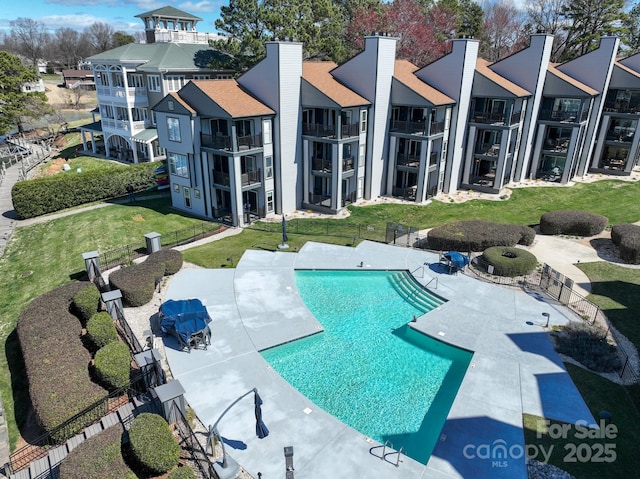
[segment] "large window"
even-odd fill
[[[366,110],[362,110],[360,114],[360,132],[364,134],[367,130],[367,112]]]
[[[170,171],[172,175],[179,176],[185,178],[189,177],[188,167],[187,156],[174,153],[168,153]]]
[[[269,190],[266,194],[266,199],[267,213],[272,213],[274,210],[274,192]]]
[[[185,76],[171,75],[166,77],[166,78],[168,85],[168,91],[173,92],[180,90],[185,83]]]
[[[144,87],[143,78],[141,74],[130,74],[128,78],[128,85],[131,87],[140,88]]]
[[[266,120],[264,121],[263,122],[263,141],[265,145],[268,144],[272,143],[271,130],[271,122],[270,120]]]
[[[269,179],[273,177],[273,160],[272,156],[266,156],[265,159],[265,179]]]
[[[160,92],[161,90],[160,80],[160,76],[158,75],[149,75],[148,78],[148,90],[154,92]]]
[[[181,142],[181,138],[180,125],[179,119],[174,117],[167,117],[167,124],[168,138],[170,141]]]

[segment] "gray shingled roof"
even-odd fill
[[[101,53],[92,56],[87,59],[93,63],[107,62],[130,63],[138,64],[138,70],[142,71],[155,72],[162,70],[199,70],[203,69],[212,70],[207,66],[212,59],[223,54],[207,45],[197,44],[162,43],[142,44],[132,43]]]
[[[171,6],[166,6],[150,11],[136,15],[134,16],[137,18],[160,17],[163,18],[173,18],[193,20],[201,21],[203,19]]]

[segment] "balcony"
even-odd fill
[[[310,192],[309,197],[309,203],[313,205],[320,206],[331,207],[331,196],[329,195],[325,195],[311,194]]]
[[[445,122],[444,121],[440,121],[438,122],[431,122],[429,128],[429,130],[428,134],[431,135],[435,135],[443,133],[444,131]]]
[[[237,141],[239,150],[244,150],[249,149],[258,148],[263,146],[262,141],[262,135],[248,135],[244,136],[238,136]]]
[[[317,124],[303,123],[303,134],[305,135],[319,137],[335,137],[336,133],[335,127],[321,124]]]
[[[222,150],[231,150],[232,147],[231,138],[230,136],[220,135],[212,135],[201,133],[201,143],[203,147],[212,148]]]
[[[145,87],[127,87],[129,88],[111,86],[97,85],[96,88],[97,96],[100,98],[112,98],[118,99],[135,98],[137,104],[143,105],[147,99],[147,91]]]
[[[228,173],[213,170],[213,182],[215,185],[224,186],[230,186],[230,177]]]
[[[342,161],[342,165],[343,173],[345,172],[352,171],[354,168],[354,160],[353,156],[348,158],[344,158]]]
[[[400,153],[398,153],[396,159],[396,166],[403,166],[407,167],[418,168],[420,163],[420,157],[417,155],[411,155]]]
[[[478,144],[474,153],[486,156],[499,156],[501,147],[499,143],[493,144],[482,144]]]
[[[586,110],[581,112],[577,110],[559,111],[545,110],[540,111],[539,120],[546,120],[569,123],[580,123],[585,121],[588,117],[589,112]]]
[[[396,132],[417,135],[425,135],[426,131],[426,124],[424,121],[418,122],[411,121],[393,120],[391,126],[391,131]]]
[[[630,103],[626,101],[620,102],[606,102],[604,106],[604,113],[615,113],[636,114],[640,114],[640,103]]]
[[[359,123],[352,123],[354,124],[342,125],[341,128],[341,137],[344,138],[354,137],[359,136],[360,130],[359,131],[360,126]]]
[[[417,185],[413,185],[405,188],[397,187],[393,187],[392,191],[392,195],[397,198],[402,198],[409,201],[415,201],[416,199]]]
[[[355,203],[356,199],[356,192],[352,192],[347,194],[342,197],[342,207],[348,206],[349,205]]]
[[[251,184],[261,183],[261,169],[253,169],[255,170],[250,170],[241,173],[241,184],[243,187],[253,185]]]
[[[315,172],[326,172],[328,173],[332,171],[332,160],[330,160],[319,158],[313,158],[312,161],[312,170]]]

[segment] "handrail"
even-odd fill
[[[437,277],[433,277],[422,287],[427,288],[435,279],[436,284],[434,289],[438,289],[438,279]]]

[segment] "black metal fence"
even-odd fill
[[[384,242],[386,237],[385,229],[385,225],[370,225],[347,223],[342,220],[328,219],[320,219],[314,220],[294,218],[286,221],[286,226],[287,234],[298,234],[318,236],[333,236],[349,238],[356,240],[368,240],[380,242]],[[281,233],[282,229],[281,222],[261,222],[252,223],[248,228],[266,232]]]
[[[226,227],[216,222],[203,222],[189,227],[161,234],[161,246],[164,248],[169,248],[190,243],[219,233],[225,230]],[[102,269],[106,270],[123,265],[130,264],[136,259],[148,254],[146,241],[141,241],[132,243],[99,254],[99,263]]]
[[[48,454],[50,446],[59,445],[85,428],[97,423],[104,417],[115,412],[125,403],[135,396],[144,393],[151,384],[142,372],[134,378],[129,385],[114,391],[73,416],[52,430],[29,442],[26,446],[16,450],[10,455],[8,464],[10,473],[15,473],[28,467],[32,462],[42,458]]]
[[[170,417],[175,418],[175,431],[178,435],[180,444],[182,450],[189,454],[191,461],[195,467],[198,477],[206,479],[220,479],[214,468],[213,463],[207,454],[205,449],[202,445],[189,423],[175,401],[171,404],[171,410]]]

